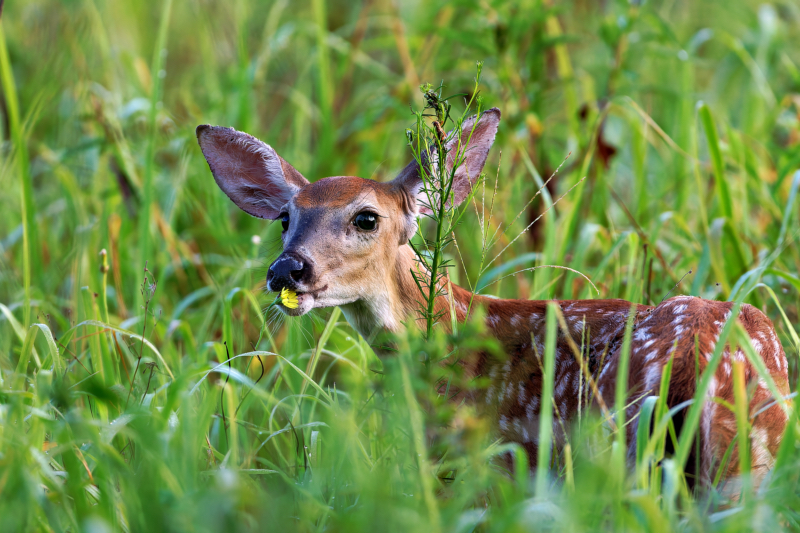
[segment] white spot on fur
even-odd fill
[[[518,401],[520,405],[525,405],[527,401],[527,390],[524,382],[520,381],[518,384]]]
[[[645,381],[645,389],[655,391],[654,387],[660,383],[661,375],[661,367],[657,364],[652,364],[647,367]]]
[[[562,397],[568,384],[567,380],[563,378],[562,378],[556,387],[555,392],[555,397],[558,398]]]
[[[721,329],[721,327],[714,336],[714,337],[710,342],[710,349],[709,353],[706,354],[706,359],[708,360],[715,349],[716,345],[716,344],[719,340],[719,336]]]
[[[756,353],[761,354],[763,349],[763,345],[760,341],[755,339],[756,338],[751,338],[750,341],[751,344]]]
[[[539,400],[539,396],[533,396],[529,402],[526,407],[526,415],[528,420],[533,421],[538,413]]]
[[[651,337],[652,336],[648,334],[648,328],[640,328],[634,333],[633,338],[633,340],[638,341],[646,341],[650,339]]]
[[[645,357],[645,361],[647,362],[651,362],[657,358],[661,352],[657,349],[651,352]]]
[[[776,366],[778,370],[788,370],[788,363],[786,360],[785,355],[780,344],[778,339],[773,330],[769,330],[769,340],[772,345],[773,350],[776,360]]]

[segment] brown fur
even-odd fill
[[[638,305],[633,325],[628,377],[626,418],[633,421],[628,425],[629,458],[634,459],[638,411],[646,395],[658,394],[663,366],[674,356],[668,400],[670,408],[692,398],[696,392],[697,377],[703,373],[732,306],[732,302],[716,302],[688,296],[677,296],[655,307]],[[544,350],[544,332],[547,301],[501,300],[475,296],[472,304],[483,306],[487,313],[487,324],[509,357],[505,362],[476,356],[471,370],[474,376],[490,376],[489,385],[475,396],[476,400],[496,422],[499,434],[506,440],[523,444],[529,452],[531,463],[535,466],[539,408],[541,404],[542,374],[540,363]],[[580,346],[584,338],[584,352],[605,405],[613,406],[620,353],[631,303],[623,300],[579,300],[575,301],[557,301],[573,341]],[[754,386],[749,411],[754,413],[768,405],[774,398],[740,349],[733,352],[726,346],[703,410],[698,434],[700,449],[699,464],[698,479],[706,486],[714,479],[723,456],[737,433],[734,413],[711,400],[716,397],[734,405],[731,364],[734,359],[744,363],[745,379]],[[581,407],[586,408],[593,391],[581,376],[581,367],[562,332],[555,351],[554,434],[558,443]],[[782,395],[789,394],[787,361],[770,320],[754,307],[744,304],[738,317]],[[784,411],[776,403],[753,418],[752,454],[754,475],[759,480],[771,467],[787,421]],[[738,473],[738,455],[735,448],[722,478]],[[454,299],[467,306],[472,294],[459,287],[454,287]],[[580,384],[584,406],[578,406]],[[697,372],[695,368],[695,351],[699,355]],[[693,472],[693,463],[686,466]]]
[[[327,209],[344,207],[355,201],[358,196],[362,196],[371,191],[381,195],[387,195],[391,194],[386,185],[374,181],[352,176],[335,176],[321,179],[302,189],[295,198],[296,207],[307,209],[323,206]]]

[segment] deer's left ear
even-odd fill
[[[454,177],[453,192],[455,204],[459,204],[468,196],[483,170],[489,151],[493,144],[501,117],[501,111],[495,107],[467,119],[463,123],[460,137],[455,130],[448,134],[446,143],[447,151],[447,168],[448,172],[457,167]],[[432,213],[427,205],[427,195],[423,192],[419,166],[416,161],[412,161],[391,183],[401,189],[412,200],[409,207],[417,207],[412,215]],[[436,153],[425,155],[433,166],[437,161]],[[432,168],[428,173],[432,173]]]
[[[309,183],[300,173],[284,160],[267,144],[248,134],[229,128],[216,126],[200,125],[196,130],[198,141],[216,182],[235,204],[252,216],[269,219],[275,219],[279,216],[280,208]]]

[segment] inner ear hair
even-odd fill
[[[448,152],[446,162],[448,171],[457,163],[456,155],[459,155],[459,165],[454,175],[453,193],[455,204],[459,204],[468,196],[482,171],[495,138],[501,117],[501,111],[495,107],[468,118],[462,122],[460,136],[455,129],[447,135],[448,140],[446,146]],[[391,183],[415,200],[415,214],[431,214],[430,208],[424,204],[428,201],[422,191],[423,184],[419,162],[414,160],[405,167]],[[421,154],[422,165],[434,164],[437,158],[432,154]]]

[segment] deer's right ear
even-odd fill
[[[460,130],[454,130],[448,133],[446,142],[447,156],[445,161],[448,171],[454,168],[452,190],[454,204],[458,205],[467,198],[478,180],[487,159],[488,153],[494,142],[501,116],[500,109],[491,108],[478,115],[473,116],[464,120]],[[412,214],[431,214],[427,196],[421,193],[423,189],[423,181],[419,165],[415,159],[391,182],[397,188],[404,192],[410,199],[408,205]],[[428,167],[427,175],[434,173],[437,163],[436,148],[432,147],[429,153],[422,153],[422,164]],[[448,198],[448,208],[452,206]]]
[[[279,156],[270,146],[250,135],[230,128],[216,126],[200,125],[195,129],[199,144],[217,184],[239,208],[251,215],[259,218],[276,219],[280,213],[280,208],[284,205],[309,182],[296,170]]]

